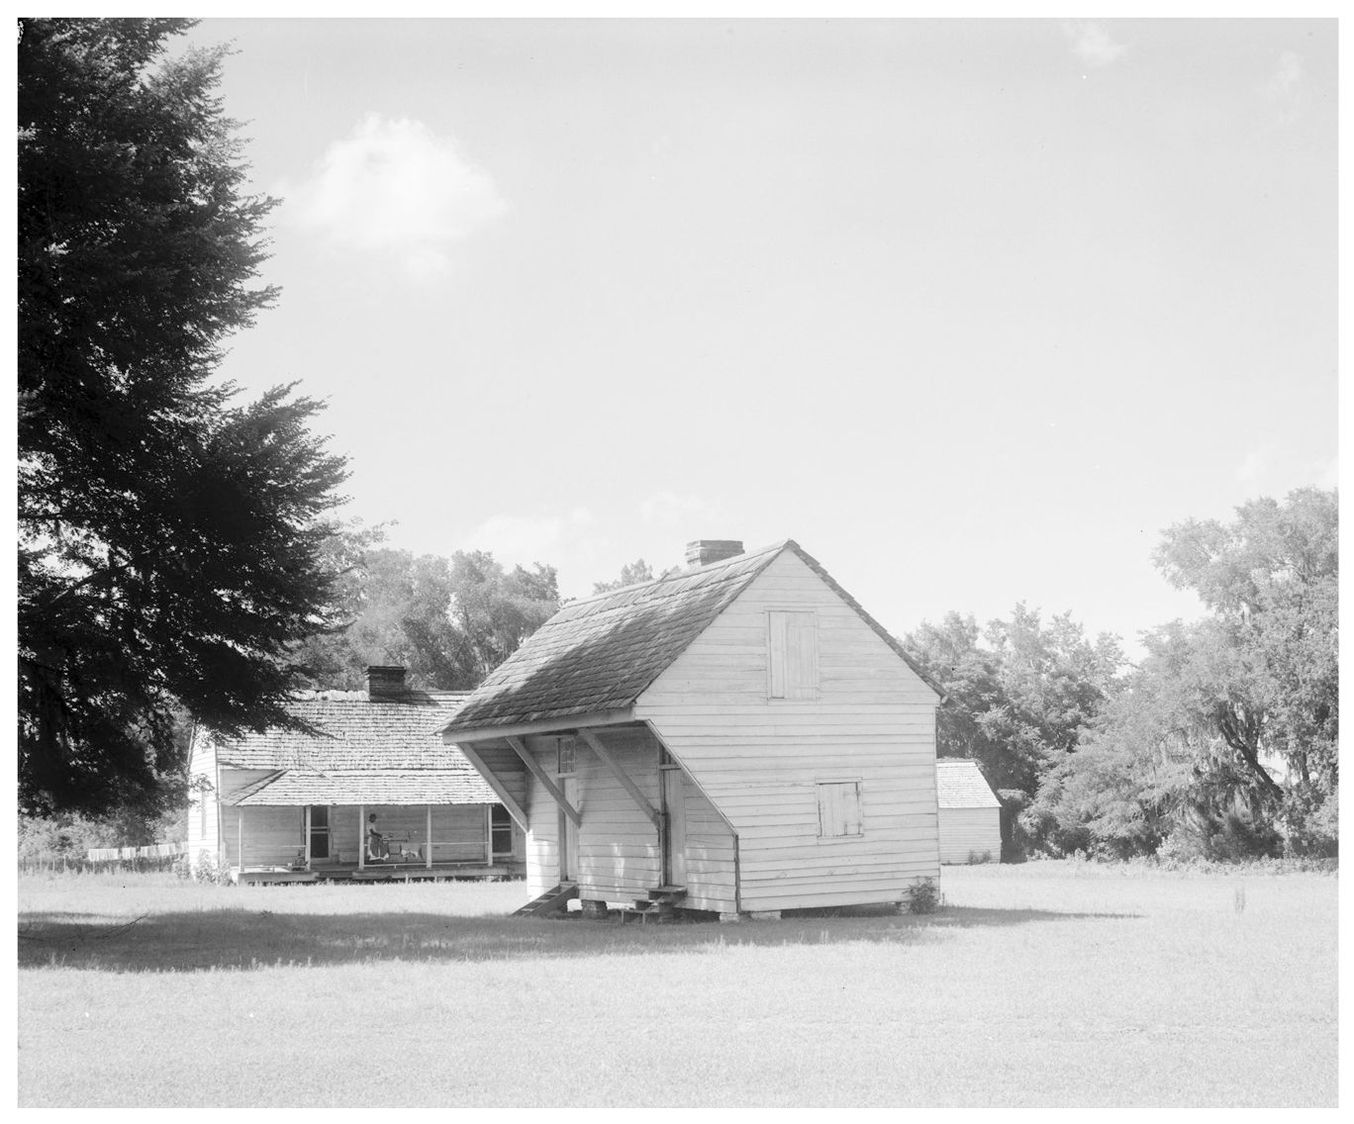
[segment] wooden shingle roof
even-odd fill
[[[936,764],[937,786],[937,803],[940,808],[1001,808],[1000,803],[982,774],[977,762],[971,759],[949,758],[938,758]]]
[[[872,618],[794,541],[787,541],[660,579],[566,604],[474,691],[442,731],[453,740],[458,732],[479,731],[623,710],[632,706],[641,694],[783,550],[792,550],[860,615],[913,670],[921,674],[895,639]]]
[[[294,770],[277,771],[241,791],[229,802],[238,806],[379,805],[448,805],[497,803],[498,797],[463,757],[464,766],[459,769],[396,770],[392,769],[312,771]]]
[[[468,693],[410,691],[397,698],[369,699],[367,691],[319,691],[299,693],[289,705],[290,712],[314,729],[315,733],[274,728],[218,740],[217,760],[224,765],[250,769],[297,770],[319,772],[348,769],[445,769],[475,773],[460,751],[442,741],[438,733],[466,698]]]

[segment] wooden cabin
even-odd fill
[[[1002,851],[1001,828],[1001,804],[974,759],[940,758],[936,761],[941,864],[949,864],[1000,861]]]
[[[526,831],[526,871],[530,895],[575,892],[589,910],[656,901],[733,917],[802,908],[903,902],[917,880],[939,875],[934,714],[939,697],[894,639],[793,540],[745,554],[739,542],[703,540],[690,545],[686,572],[567,604],[467,698],[442,734],[461,749]]]
[[[224,739],[196,731],[190,750],[189,860],[195,866],[204,854],[239,881],[311,881],[334,878],[414,878],[521,874],[525,839],[492,790],[462,755],[438,734],[467,696],[464,692],[415,691],[405,687],[403,667],[371,667],[366,691],[320,691],[298,693],[289,708],[315,732],[275,729]]]

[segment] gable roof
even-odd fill
[[[442,732],[453,739],[458,732],[495,728],[623,710],[633,705],[647,688],[780,553],[792,550],[831,587],[928,685],[935,689],[895,640],[792,539],[694,569],[571,603],[561,608],[471,694]]]
[[[289,711],[316,732],[272,728],[217,740],[216,758],[221,764],[248,769],[329,771],[342,769],[433,770],[475,771],[456,748],[443,742],[438,733],[466,698],[467,692],[413,691],[391,698],[370,699],[366,691],[318,691],[298,693],[289,704]]]
[[[972,759],[938,758],[936,762],[937,790],[937,800],[939,808],[1000,808],[1001,804],[985,779],[976,761]]]

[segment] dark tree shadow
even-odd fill
[[[119,972],[246,970],[285,965],[315,966],[386,961],[430,962],[568,958],[642,953],[663,955],[717,950],[730,945],[832,944],[857,941],[904,944],[945,938],[950,931],[978,927],[1057,923],[1070,920],[1124,920],[1139,915],[952,907],[924,915],[839,910],[807,911],[775,921],[745,921],[733,925],[695,919],[673,924],[634,924],[582,919],[576,914],[554,920],[500,916],[465,917],[431,913],[295,913],[234,909],[152,914],[121,921],[83,913],[27,912],[19,917],[18,958],[20,969],[73,968]]]

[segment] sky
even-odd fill
[[[388,525],[387,544],[425,555],[484,548],[505,564],[554,564],[565,596],[581,596],[640,556],[658,568],[680,564],[689,539],[734,538],[754,547],[793,537],[896,635],[955,610],[987,622],[1022,603],[1125,638],[1202,609],[1192,594],[1172,589],[1150,561],[1164,528],[1192,517],[1228,519],[1246,499],[1337,483],[1336,23],[1332,20],[205,20],[189,37],[197,44],[233,42],[219,92],[247,138],[253,190],[278,196],[263,279],[283,288],[279,304],[234,339],[221,373],[251,396],[284,381],[329,404],[318,425],[352,462],[345,516]]]

